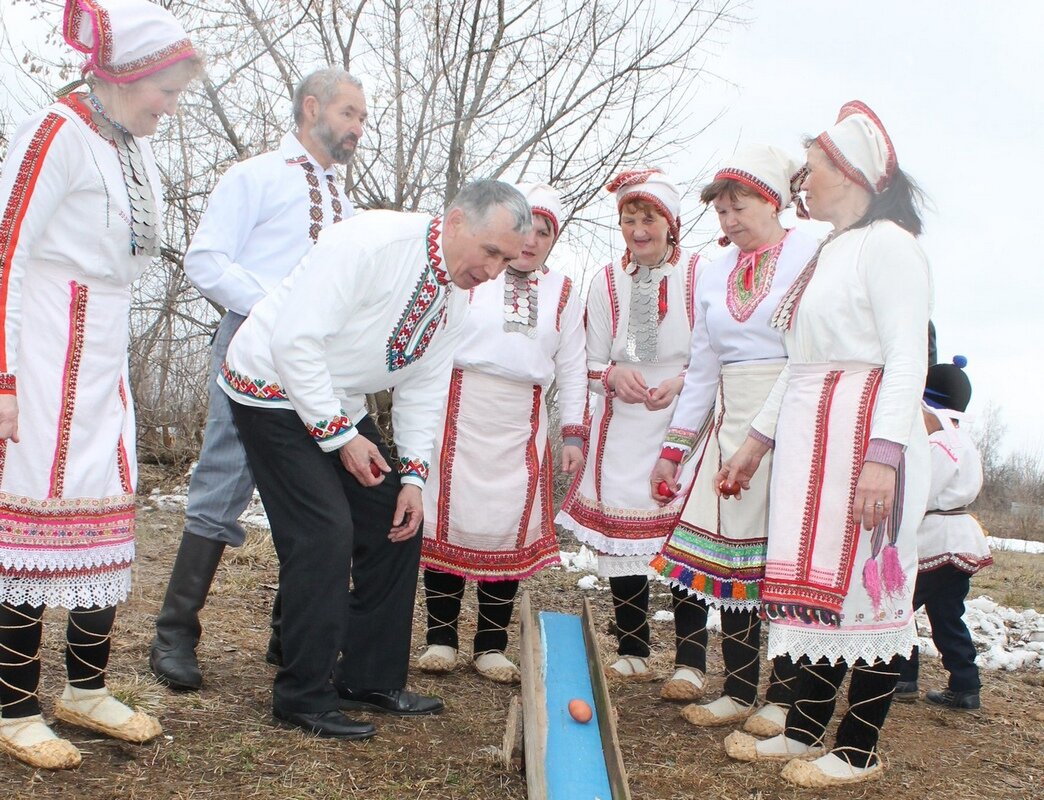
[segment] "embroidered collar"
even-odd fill
[[[452,281],[444,264],[444,257],[442,243],[441,217],[436,216],[429,222],[427,233],[427,251],[428,265],[438,284],[443,286],[447,285]]]
[[[311,163],[317,173],[336,179],[336,171],[333,165],[324,169],[309,153],[294,133],[290,132],[283,135],[278,148],[279,154],[288,165],[299,165],[305,163]]]

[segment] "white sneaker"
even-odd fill
[[[884,770],[883,764],[879,758],[865,767],[857,767],[832,752],[811,761],[792,761],[786,764],[781,772],[781,777],[790,783],[807,788],[823,788],[872,780],[881,776]]]
[[[490,651],[478,655],[473,662],[473,666],[478,673],[495,682],[505,684],[516,684],[520,682],[520,672],[518,667],[513,663],[500,651]]]
[[[447,674],[455,668],[457,663],[457,650],[453,647],[442,645],[429,645],[425,652],[417,659],[417,666],[421,671],[430,674]]]
[[[786,726],[786,721],[789,708],[778,704],[766,703],[747,719],[743,726],[743,730],[754,735],[765,737],[772,737],[784,733]]]

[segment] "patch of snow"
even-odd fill
[[[968,627],[978,653],[976,661],[980,668],[987,670],[1014,670],[1031,668],[1044,669],[1044,615],[1033,609],[1014,609],[999,605],[986,595],[966,600],[966,611],[963,618]],[[930,639],[931,625],[923,609],[915,615],[922,655],[938,657],[938,651]]]
[[[986,540],[991,550],[998,550],[1027,553],[1032,554],[1040,554],[1044,553],[1044,542],[1007,538],[1001,538],[990,536]]]

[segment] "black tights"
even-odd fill
[[[0,713],[6,719],[30,716],[40,713],[38,690],[40,678],[43,606],[15,606],[0,602]],[[68,616],[65,658],[68,681],[75,688],[98,689],[105,687],[105,673],[111,648],[110,635],[115,617],[115,606],[73,609]]]
[[[644,658],[650,656],[650,628],[648,619],[649,597],[649,582],[647,576],[620,576],[610,577],[609,581],[614,608],[618,642],[618,654],[622,656],[636,656]]]
[[[724,694],[745,705],[756,703],[761,658],[760,639],[761,622],[756,610],[721,610],[722,652],[725,669]],[[707,627],[708,606],[704,601],[676,587],[672,587],[673,605],[675,616],[676,648],[675,666],[689,667],[706,673]],[[787,706],[791,704],[798,670],[789,657],[783,656],[772,660],[773,667],[766,695],[767,702]]]
[[[427,625],[426,644],[431,645],[443,645],[459,649],[458,622],[466,581],[463,577],[425,568],[423,575],[427,613]],[[478,616],[473,655],[477,656],[489,652],[504,652],[508,642],[508,628],[512,617],[514,600],[520,582],[516,580],[498,581],[477,581]]]
[[[876,748],[880,732],[888,712],[898,677],[898,656],[887,662],[879,660],[870,665],[861,659],[854,663],[848,695],[849,708],[840,722],[833,752],[856,767],[865,767],[877,759]],[[839,689],[848,670],[848,663],[829,664],[825,658],[814,664],[803,658],[799,663],[800,668],[795,701],[788,713],[785,736],[812,746],[820,743],[833,714]]]

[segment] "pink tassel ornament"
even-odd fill
[[[862,582],[872,601],[873,607],[875,611],[880,607],[882,596],[882,587],[877,562],[873,557],[869,557],[864,565],[862,575]]]
[[[906,576],[901,564],[896,546],[892,543],[884,547],[881,555],[883,564],[882,570],[885,590],[889,595],[894,596],[902,592],[906,585]]]

